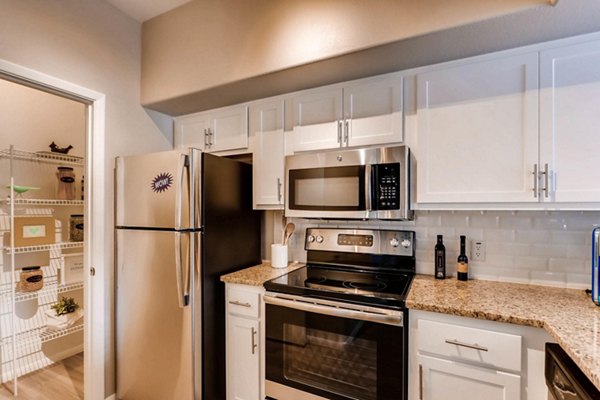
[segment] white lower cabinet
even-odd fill
[[[544,347],[546,342],[553,341],[543,329],[415,310],[410,310],[409,315],[409,399],[414,400],[547,400],[547,395],[544,376]]]
[[[449,400],[517,400],[521,398],[521,376],[492,369],[479,367],[455,361],[420,355],[418,357],[421,388],[420,399],[427,400],[436,400],[440,399]]]
[[[262,297],[264,291],[263,287],[233,284],[226,284],[226,344],[227,372],[226,381],[228,400],[256,400],[264,398],[264,316],[264,308]]]

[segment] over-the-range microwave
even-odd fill
[[[328,151],[287,156],[285,163],[285,216],[290,217],[335,219],[364,219],[405,220],[413,218],[413,213],[410,209],[409,183],[410,171],[410,152],[407,146],[385,147]]]

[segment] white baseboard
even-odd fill
[[[17,368],[16,372],[17,376],[21,376],[43,368],[84,351],[84,346],[81,344],[66,349],[60,352],[54,353],[52,355],[52,359],[48,358],[40,351],[40,357],[32,363],[25,364],[17,363]],[[2,382],[7,382],[12,379],[12,368],[6,368],[0,376]]]

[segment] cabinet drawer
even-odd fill
[[[228,313],[251,317],[258,318],[260,313],[260,295],[259,293],[230,288],[227,294],[227,309]]]
[[[521,371],[521,336],[480,329],[472,328],[445,323],[422,320],[418,320],[418,351],[444,356],[453,359],[472,362],[514,371]]]

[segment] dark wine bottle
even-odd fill
[[[460,254],[457,260],[457,279],[461,281],[468,281],[468,259],[466,255],[465,243],[466,237],[462,235],[460,237]]]
[[[443,235],[437,235],[437,243],[435,246],[434,254],[435,260],[435,279],[445,279],[446,275],[446,260],[445,247],[443,243]]]

